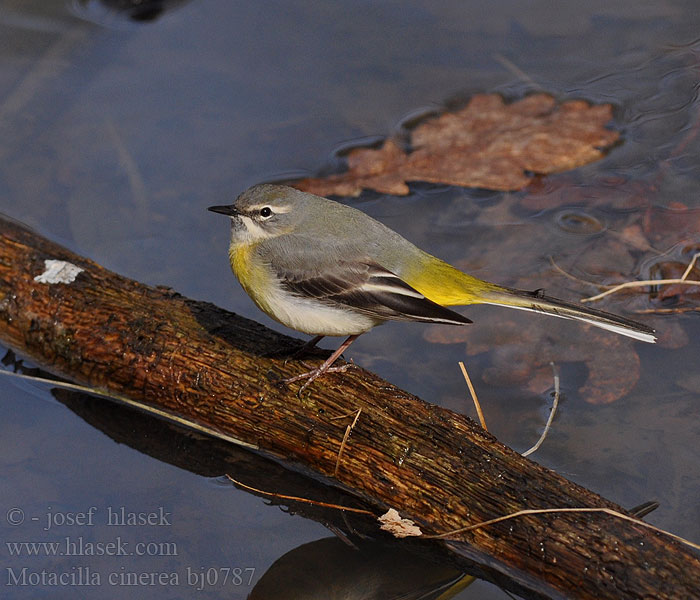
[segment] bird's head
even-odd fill
[[[233,204],[229,205],[208,207],[208,210],[229,216],[232,223],[232,243],[253,243],[293,232],[300,221],[303,220],[309,199],[315,197],[287,186],[267,184],[261,184],[250,188],[237,197]]]

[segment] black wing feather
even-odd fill
[[[312,298],[329,305],[339,305],[384,320],[439,322],[461,325],[471,323],[469,319],[428,299],[393,273],[371,261],[359,262],[346,262],[342,261],[320,273],[277,273],[283,286],[296,295],[307,298]]]

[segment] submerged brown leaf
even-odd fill
[[[453,343],[466,342],[466,352],[469,357],[489,351],[492,364],[484,369],[482,379],[490,385],[525,386],[533,393],[541,394],[552,387],[551,361],[557,364],[584,362],[588,370],[588,377],[578,391],[587,402],[593,404],[609,404],[629,393],[636,384],[640,375],[640,360],[630,339],[612,334],[586,325],[580,325],[582,333],[573,337],[567,335],[561,322],[554,321],[543,327],[540,321],[512,320],[500,320],[496,323],[482,323],[482,328],[447,328],[435,326],[428,328],[424,336],[428,341],[436,343]]]
[[[671,202],[668,207],[651,206],[646,210],[642,222],[644,232],[654,244],[660,246],[676,244],[685,238],[697,242],[700,229],[700,209],[694,208],[689,208],[681,202]]]
[[[410,133],[411,150],[407,152],[391,137],[378,149],[356,148],[347,155],[348,171],[323,178],[306,178],[291,184],[299,189],[321,195],[358,196],[364,188],[395,195],[409,194],[407,182],[420,181],[507,191],[520,189],[529,184],[535,174],[546,174],[574,168],[601,158],[605,150],[618,140],[619,133],[604,127],[612,118],[612,105],[591,105],[584,101],[568,101],[560,104],[551,96],[540,92],[508,105],[498,94],[475,95],[461,110],[424,121]]]

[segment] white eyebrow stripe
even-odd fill
[[[290,205],[286,205],[272,206],[268,204],[262,204],[251,206],[249,210],[254,211],[258,211],[265,207],[269,207],[273,213],[278,214],[285,214],[291,211],[292,207]]]

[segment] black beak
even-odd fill
[[[228,216],[232,216],[240,214],[238,210],[232,205],[222,205],[220,206],[210,206],[207,210],[218,213]]]

